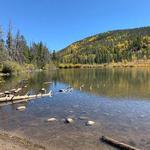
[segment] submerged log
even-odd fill
[[[9,95],[11,96],[2,97],[0,98],[0,102],[3,102],[12,101],[22,100],[25,99],[23,100],[27,99],[25,100],[31,99],[44,97],[48,96],[52,96],[52,92],[50,91],[49,93],[45,94],[29,95],[19,96]]]
[[[102,136],[101,140],[104,142],[109,144],[117,148],[125,150],[140,150],[136,148],[127,144],[123,143],[108,137],[104,136]]]

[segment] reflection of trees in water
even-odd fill
[[[6,82],[1,84],[0,87],[1,91],[8,90],[12,88],[16,88],[20,87],[20,80],[24,79],[28,79],[27,84],[27,88],[24,88],[24,89],[21,94],[23,94],[31,90],[32,90],[33,93],[38,93],[41,88],[46,88],[44,89],[49,90],[51,84],[42,84],[45,82],[49,81],[53,81],[53,85],[56,85],[57,82],[61,82],[66,83],[74,87],[79,89],[81,85],[85,85],[83,89],[81,90],[93,93],[99,95],[109,96],[114,97],[118,96],[119,97],[126,97],[130,96],[135,97],[142,97],[147,98],[149,97],[150,85],[150,69],[146,68],[112,68],[110,69],[102,68],[99,69],[73,69],[59,70],[48,72],[41,72],[23,75],[22,76],[18,76],[7,79]]]
[[[53,74],[48,74],[44,72],[40,72],[38,73],[26,74],[18,76],[14,76],[10,78],[7,79],[6,78],[4,83],[0,85],[0,88],[1,92],[6,91],[4,90],[9,90],[13,88],[18,88],[23,87],[22,91],[18,94],[22,95],[26,94],[28,91],[32,91],[32,93],[38,93],[40,89],[45,88],[47,91],[49,87],[49,85],[43,84],[45,81],[51,81],[51,75]],[[22,84],[21,80],[28,80],[23,84]],[[27,87],[24,87],[24,85],[27,85]]]
[[[130,96],[137,97],[141,97],[148,98],[149,96],[150,84],[150,69],[146,68],[116,68],[108,69],[104,68],[106,69],[93,69],[67,70],[61,70],[59,73],[58,79],[59,81],[68,83],[77,88],[79,88],[83,83],[86,86],[82,89],[85,91],[91,92],[97,94],[97,95],[112,96],[126,97]]]

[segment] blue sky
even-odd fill
[[[9,20],[11,20],[13,24],[14,33],[18,28],[26,38],[29,43],[33,41],[42,41],[48,46],[50,50],[58,50],[63,48],[76,41],[92,35],[110,30],[118,29],[131,28],[145,26],[150,26],[150,0],[0,0],[0,24],[3,28],[5,32],[7,32]]]

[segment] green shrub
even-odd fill
[[[9,63],[4,63],[2,67],[2,73],[6,74],[9,73],[7,74],[12,74],[13,70],[11,66],[12,65],[7,64]]]
[[[5,61],[4,63],[3,61],[1,72],[6,74],[6,73],[10,74],[14,73],[12,74],[19,74],[20,72],[24,72],[25,70],[25,69],[24,65],[21,65],[16,62],[12,61]]]

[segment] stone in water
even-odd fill
[[[57,121],[57,119],[55,118],[50,118],[46,120],[49,122]]]
[[[16,110],[23,110],[27,108],[24,106],[20,106],[16,108],[18,109]]]
[[[95,122],[93,121],[90,121],[86,122],[87,127],[88,126],[91,126],[95,124]]]
[[[73,123],[75,121],[71,118],[66,118],[65,121],[65,123]]]

